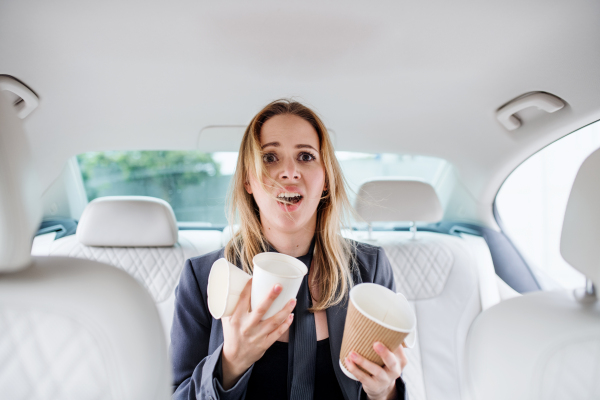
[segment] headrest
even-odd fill
[[[33,165],[27,138],[23,129],[21,120],[17,117],[16,110],[4,91],[0,90],[0,271],[5,272],[19,270],[29,265],[32,240],[41,220],[42,211],[38,180]]]
[[[227,244],[239,230],[241,225],[237,224],[233,224],[235,225],[228,225],[223,229],[221,237],[222,246],[226,246]]]
[[[382,178],[363,183],[359,189],[356,210],[361,217],[367,222],[378,221],[404,221],[427,222],[439,222],[443,216],[443,209],[434,188],[428,183],[415,179],[388,179]]]
[[[178,241],[178,229],[174,213],[170,205],[166,201],[157,198],[141,196],[109,196],[95,199],[86,206],[79,222],[76,235],[79,242],[88,246],[115,247],[149,247],[172,246]]]
[[[578,172],[572,187],[565,214],[562,230],[560,248],[562,256],[569,264],[593,281],[596,287],[600,289],[600,148],[590,155],[583,163]]]

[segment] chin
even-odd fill
[[[300,221],[297,219],[291,220],[290,217],[284,215],[278,218],[275,224],[273,224],[273,228],[278,230],[284,233],[292,233],[297,231],[309,225],[307,221]]]

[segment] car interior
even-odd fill
[[[177,285],[185,260],[223,248],[239,227],[226,215],[227,195],[241,140],[249,120],[268,103],[279,98],[293,98],[318,112],[331,135],[356,214],[342,230],[343,237],[383,247],[393,268],[396,290],[406,296],[417,317],[417,345],[405,351],[409,362],[402,373],[410,400],[600,399],[600,307],[596,295],[600,272],[600,3],[587,1],[364,3],[342,1],[289,3],[262,0],[250,2],[162,1],[82,2],[0,2],[0,399],[167,399],[172,393],[169,347]]]

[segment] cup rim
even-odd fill
[[[257,254],[253,258],[253,262],[254,268],[260,269],[266,273],[270,275],[275,276],[280,278],[295,279],[303,277],[308,273],[308,269],[305,264],[300,261],[294,257],[282,253],[272,252],[265,252]],[[293,266],[298,270],[299,274],[291,276],[274,273],[266,270],[256,263],[257,258],[281,258]]]
[[[407,329],[398,328],[377,319],[373,317],[364,311],[356,302],[353,297],[352,291],[356,288],[362,286],[370,286],[375,285],[380,287],[392,293],[396,296],[400,296],[406,301],[408,301],[405,296],[400,293],[395,293],[390,289],[384,286],[373,283],[360,283],[362,284],[355,285],[350,292],[350,300],[355,308],[365,317],[374,322],[386,328],[397,332],[408,333],[412,332],[416,326],[416,317],[413,310],[412,314],[413,318],[413,323],[411,328]]]

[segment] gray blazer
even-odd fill
[[[209,312],[207,302],[207,286],[209,273],[213,263],[224,255],[224,248],[186,261],[176,292],[175,314],[171,332],[171,356],[173,364],[174,384],[174,399],[223,399],[228,400],[244,398],[252,367],[241,377],[234,387],[225,391],[220,383],[221,367],[221,352],[224,339],[221,320],[215,320]],[[326,310],[332,361],[335,374],[343,394],[346,400],[356,400],[366,398],[361,383],[348,378],[341,370],[338,363],[347,309],[347,299],[341,303]],[[354,277],[354,283],[373,282],[395,290],[393,273],[388,259],[382,248],[362,243],[356,243],[357,247],[356,257],[359,271]],[[405,386],[402,378],[398,378],[396,386],[399,399],[407,399]]]

